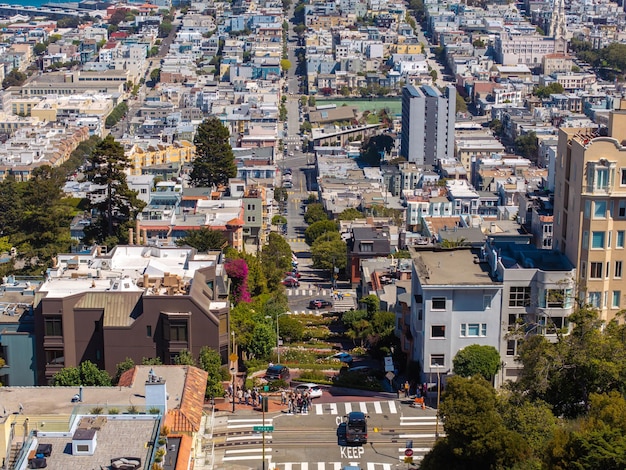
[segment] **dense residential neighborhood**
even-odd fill
[[[625,2],[386,0],[132,1],[83,0],[68,3],[0,4],[0,455],[3,469],[385,470],[406,469],[626,469],[626,285],[622,273],[626,227],[626,12]]]

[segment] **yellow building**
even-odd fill
[[[159,142],[158,144],[151,143],[144,145],[137,143],[132,146],[128,152],[127,155],[131,163],[131,174],[136,175],[140,175],[143,167],[174,163],[183,163],[190,162],[195,156],[195,145],[187,140],[183,140],[168,144]]]
[[[101,94],[90,95],[85,94],[66,96],[50,96],[46,97],[30,109],[30,115],[38,118],[43,121],[54,122],[78,115],[99,117],[102,122],[110,114],[114,107],[114,102],[111,95]],[[22,101],[29,99],[26,96]]]
[[[395,47],[395,52],[399,54],[422,54],[422,45],[418,43],[410,43],[398,43]]]
[[[599,310],[603,319],[612,319],[625,305],[623,296],[626,292],[626,273],[622,270],[626,260],[626,147],[626,100],[621,100],[620,109],[610,113],[608,128],[560,128],[555,177],[554,233],[554,248],[564,253],[577,268],[581,293],[589,304]]]

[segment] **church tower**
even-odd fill
[[[554,0],[552,15],[550,25],[550,32],[549,36],[555,40],[555,53],[567,53],[567,41],[566,37],[567,33],[567,27],[565,13],[565,7],[564,0]]]

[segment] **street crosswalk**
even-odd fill
[[[287,241],[291,243],[305,243],[305,239],[303,238],[288,238]]]
[[[280,470],[342,470],[347,465],[357,466],[365,470],[392,470],[392,464],[388,463],[380,463],[370,462],[363,464],[356,462],[288,462],[284,463],[275,463],[273,467],[269,468]]]
[[[345,415],[353,411],[360,411],[368,415],[377,414],[397,414],[398,412],[396,402],[392,400],[386,401],[359,402],[353,403],[349,402],[341,403],[313,404],[313,412],[317,415],[327,414],[334,415]]]

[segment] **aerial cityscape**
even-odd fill
[[[622,470],[626,469],[626,277],[621,275],[626,256],[626,2],[602,0],[384,0],[76,1],[25,0],[0,6],[0,469],[103,470]]]

